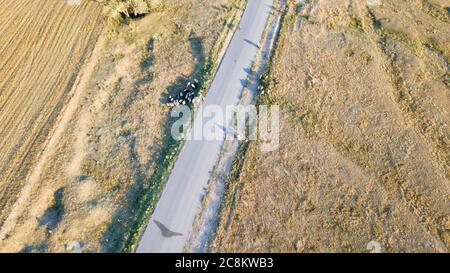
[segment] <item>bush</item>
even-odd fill
[[[127,18],[134,17],[146,14],[157,8],[161,5],[162,0],[93,0],[98,2],[105,7],[105,12],[107,17],[109,18],[108,23],[110,27],[110,31],[114,33],[117,31],[117,27],[127,19]]]
[[[161,0],[95,0],[105,6],[108,14],[111,18],[119,20],[123,17],[132,17],[141,15],[149,13],[150,11],[154,9],[161,4]]]

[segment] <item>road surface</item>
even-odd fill
[[[178,253],[183,252],[183,248],[189,236],[196,216],[201,206],[202,198],[206,191],[210,175],[219,157],[223,140],[188,140],[181,151],[170,176],[137,248],[137,252],[143,253],[172,252]],[[207,95],[203,106],[217,105],[225,109],[227,105],[237,105],[242,91],[258,49],[258,45],[262,37],[268,17],[273,5],[273,0],[249,0],[238,27],[229,45]],[[231,120],[224,121],[225,127],[231,124]],[[196,122],[202,119],[201,115],[197,115]]]

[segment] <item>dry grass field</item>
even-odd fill
[[[143,198],[156,199],[161,182],[158,175],[161,162],[172,156],[173,150],[167,150],[167,127],[169,123],[169,109],[163,105],[168,93],[179,91],[189,79],[202,77],[206,70],[215,65],[213,55],[217,57],[230,30],[229,23],[241,14],[243,0],[204,1],[200,0],[170,0],[148,15],[127,20],[113,33],[101,37],[90,60],[83,68],[83,74],[75,86],[75,94],[62,111],[60,119],[40,157],[34,161],[28,174],[26,187],[21,187],[20,180],[10,180],[18,185],[16,201],[10,210],[3,210],[0,217],[5,220],[0,227],[0,251],[48,252],[80,251],[88,252],[133,250],[129,245],[142,220]]]
[[[101,8],[92,2],[85,2],[80,6],[68,6],[64,1],[54,0],[32,0],[28,1],[2,0],[0,6],[0,128],[0,227],[5,220],[17,195],[26,182],[26,175],[30,169],[30,164],[41,152],[45,140],[63,106],[67,102],[71,88],[83,62],[90,54],[102,28],[102,19]]]
[[[409,0],[343,1],[306,1],[304,5],[289,1],[277,49],[270,70],[270,94],[259,98],[260,103],[281,105],[281,142],[278,151],[262,153],[257,142],[251,142],[245,156],[241,158],[242,169],[238,178],[230,178],[212,251],[243,252],[367,252],[371,241],[379,242],[384,252],[450,252],[450,95],[449,90],[450,22],[448,1]]]

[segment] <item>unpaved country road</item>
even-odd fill
[[[207,186],[210,175],[218,158],[223,141],[190,140],[185,143],[153,214],[137,248],[137,252],[182,252],[201,204],[201,200]],[[257,45],[260,41],[270,12],[273,4],[273,0],[249,0],[238,29],[232,39],[208,93],[203,106],[218,105],[225,111],[226,105],[236,105],[243,89],[243,83],[247,78],[258,49]],[[201,122],[201,115],[197,115],[195,122]],[[231,124],[229,119],[225,124]]]

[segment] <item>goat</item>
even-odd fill
[[[198,83],[199,83],[197,79],[193,79],[195,80],[193,82],[189,81],[183,91],[178,94],[179,95],[175,98],[171,96],[169,96],[169,103],[167,103],[167,106],[172,107],[174,106],[185,105],[189,103],[196,103],[197,101],[204,100],[204,98],[196,98],[195,95],[195,91],[198,87]]]

